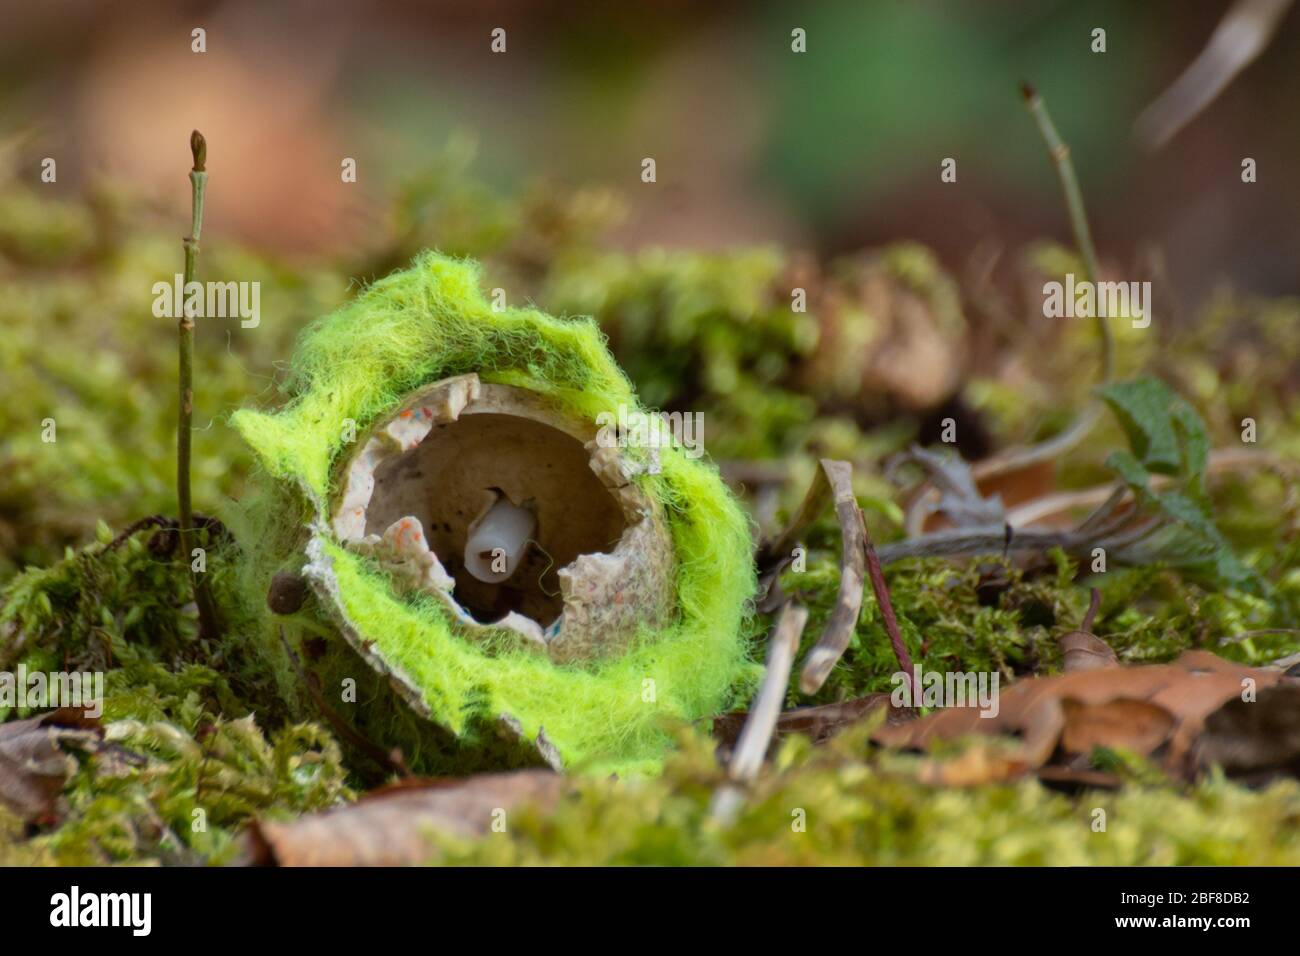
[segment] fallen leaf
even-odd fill
[[[1068,753],[1088,754],[1098,747],[1122,748],[1144,756],[1151,754],[1169,738],[1177,722],[1173,715],[1162,707],[1148,701],[1123,698],[1112,700],[1102,704],[1084,704],[1070,697],[1061,701],[1065,719],[1059,745]]]
[[[1060,750],[1076,753],[1099,746],[1129,749],[1159,758],[1170,773],[1190,776],[1197,764],[1188,757],[1192,745],[1202,733],[1206,718],[1230,701],[1240,698],[1250,680],[1259,691],[1286,679],[1276,671],[1247,668],[1203,651],[1190,651],[1171,664],[1104,667],[1077,671],[1052,677],[1033,677],[1019,680],[999,693],[999,712],[985,719],[976,708],[946,708],[912,723],[882,726],[873,733],[874,741],[892,747],[923,749],[932,741],[976,735],[1009,735],[1021,739],[1021,751],[1017,756],[1027,770],[1042,767]],[[1014,770],[1015,759],[1006,762],[1008,772]]]
[[[1104,789],[1111,790],[1118,789],[1122,783],[1121,778],[1111,773],[1097,770],[1087,766],[1082,767],[1050,765],[1041,767],[1037,770],[1036,776],[1041,783],[1066,792],[1076,792],[1086,789]]]
[[[920,466],[939,495],[937,502],[927,510],[933,515],[942,515],[948,526],[960,528],[1002,528],[1005,523],[1005,510],[1001,498],[995,494],[986,498],[979,490],[970,464],[957,455],[933,452],[916,445],[892,459],[889,467],[891,471],[909,462]],[[934,530],[928,522],[923,529]]]
[[[996,474],[988,478],[976,478],[978,495],[987,499],[999,498],[1007,509],[1029,501],[1037,500],[1056,491],[1057,462],[1049,459]],[[1066,515],[1057,522],[1060,527],[1067,527],[1071,524]]]
[[[60,797],[66,781],[77,768],[76,760],[62,749],[64,745],[90,746],[102,739],[98,721],[87,717],[79,708],[61,708],[37,717],[0,724],[0,801],[25,821],[41,821],[56,817]]]
[[[302,866],[407,866],[428,863],[436,853],[435,834],[470,837],[486,834],[500,811],[511,811],[528,805],[546,808],[555,805],[565,785],[565,777],[546,770],[526,770],[510,773],[488,774],[463,779],[410,781],[377,790],[348,806],[302,817],[290,822],[255,821],[245,842],[245,861],[255,865]]]
[[[932,786],[967,787],[1009,779],[1025,772],[1029,767],[1024,756],[1003,748],[998,748],[985,741],[965,749],[960,754],[948,759],[936,759],[923,761],[917,775],[920,781]]]
[[[1261,690],[1254,701],[1242,700],[1240,696],[1228,701],[1206,718],[1204,731],[1193,746],[1193,761],[1200,769],[1218,764],[1229,773],[1265,779],[1281,772],[1300,774],[1300,684],[1281,683]]]

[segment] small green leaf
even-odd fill
[[[1179,566],[1200,569],[1228,586],[1245,587],[1259,583],[1252,570],[1239,560],[1213,521],[1203,485],[1205,459],[1209,450],[1199,418],[1188,408],[1191,418],[1177,412],[1173,413],[1174,430],[1190,439],[1179,444],[1184,457],[1187,489],[1156,492],[1151,487],[1150,474],[1131,452],[1113,451],[1105,463],[1132,490],[1139,507],[1148,514],[1162,516],[1173,523],[1156,533],[1145,546],[1149,558]]]
[[[1149,488],[1150,475],[1146,469],[1131,453],[1124,451],[1116,451],[1109,455],[1105,463],[1106,467],[1116,472],[1140,500],[1145,500],[1150,497]]]
[[[1187,544],[1187,564],[1204,564],[1210,567],[1214,575],[1227,584],[1240,587],[1255,582],[1255,574],[1236,557],[1227,541],[1218,529],[1209,514],[1207,506],[1179,492],[1167,492],[1155,496],[1156,503],[1162,511],[1180,523],[1190,534],[1191,539]],[[1193,550],[1198,543],[1203,550],[1203,556],[1196,556]]]
[[[1204,425],[1200,417],[1191,406],[1179,399],[1171,411],[1172,423],[1179,440],[1179,446],[1182,459],[1182,472],[1189,482],[1189,490],[1195,497],[1203,498],[1205,494],[1204,479],[1208,461],[1210,442]]]
[[[1148,377],[1128,382],[1116,383],[1100,388],[1098,393],[1109,406],[1124,429],[1134,455],[1148,470],[1166,474],[1178,474],[1183,462],[1177,433],[1173,424],[1172,407],[1182,401],[1162,382]]]

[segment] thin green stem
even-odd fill
[[[1037,125],[1060,181],[1076,241],[1088,280],[1096,281],[1099,269],[1081,192],[1068,147],[1061,139],[1042,99],[1028,84],[1022,83],[1021,88],[1027,108]],[[973,466],[974,478],[987,482],[997,476],[1020,470],[1036,463],[1057,458],[1080,443],[1090,432],[1100,418],[1103,410],[1101,402],[1093,398],[1068,427],[1050,439],[1031,446],[1008,449]],[[1113,340],[1107,318],[1098,312],[1096,324],[1101,350],[1101,380],[1104,385],[1113,380],[1115,369]],[[912,527],[921,506],[934,499],[932,494],[918,496],[909,510],[908,527]]]
[[[191,472],[193,417],[193,390],[194,318],[188,307],[190,283],[194,281],[202,226],[207,176],[205,169],[206,143],[197,129],[191,136],[193,167],[189,175],[192,187],[192,215],[190,235],[183,240],[185,255],[184,281],[179,322],[179,411],[177,437],[177,488],[181,550],[182,559],[189,565],[192,585],[199,614],[201,634],[214,639],[218,632],[216,610],[204,575],[193,569],[193,552],[196,540],[191,497]]]
[[[1022,83],[1021,90],[1028,110],[1035,121],[1053,164],[1063,191],[1077,247],[1082,258],[1087,281],[1096,283],[1100,274],[1097,257],[1086,213],[1082,194],[1068,146],[1061,138],[1042,98],[1028,83]],[[1099,314],[1096,318],[1102,349],[1103,382],[1111,382],[1114,372],[1113,343],[1106,316]]]
[[[179,388],[180,416],[178,426],[178,462],[177,485],[181,534],[186,547],[185,554],[189,553],[189,536],[193,529],[190,477],[193,409],[193,349],[195,325],[187,307],[189,284],[194,281],[201,229],[206,173],[191,171],[193,203],[192,227],[190,236],[183,240],[185,255],[184,284],[182,291],[181,315],[179,321]]]

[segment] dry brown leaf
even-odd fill
[[[1188,750],[1202,732],[1206,718],[1230,701],[1239,699],[1250,680],[1259,689],[1270,687],[1284,679],[1279,672],[1243,667],[1203,651],[1189,651],[1172,664],[1097,668],[1048,677],[1022,679],[999,693],[999,714],[985,719],[976,708],[949,708],[907,724],[882,726],[872,738],[885,746],[922,749],[932,741],[975,735],[1008,735],[1022,738],[1020,757],[1027,768],[1037,768],[1051,759],[1059,745],[1074,753],[1085,747],[1111,746],[1159,756],[1168,771],[1184,775],[1194,769]]]
[[[1005,507],[1010,508],[1027,502],[1036,500],[1057,491],[1057,463],[1049,459],[976,481],[979,494],[987,498],[998,496]],[[1062,527],[1070,526],[1069,515],[1057,524]]]
[[[1193,761],[1199,769],[1218,764],[1230,773],[1249,775],[1262,780],[1282,772],[1300,775],[1300,683],[1281,683],[1262,690],[1255,701],[1245,701],[1239,697],[1232,699],[1206,718],[1204,731],[1193,746]]]
[[[1060,738],[1060,747],[1068,753],[1088,754],[1098,747],[1119,747],[1145,756],[1153,752],[1169,738],[1177,722],[1172,714],[1160,706],[1147,701],[1121,698],[1089,706],[1069,697],[1061,701],[1065,721]]]
[[[102,737],[97,720],[88,717],[78,708],[61,708],[38,717],[0,724],[0,801],[26,821],[48,820],[56,816],[63,787],[77,765],[75,759],[62,749],[64,744],[87,746],[99,741]]]
[[[918,771],[918,780],[931,786],[968,787],[1009,779],[1020,775],[1031,768],[1023,755],[1004,748],[998,748],[987,743],[980,743],[970,747],[950,759],[935,759],[923,761]]]
[[[436,852],[435,834],[470,837],[487,833],[500,811],[510,812],[525,806],[553,807],[565,787],[565,777],[546,770],[526,770],[510,773],[488,774],[463,779],[410,781],[370,793],[355,804],[288,822],[256,821],[246,839],[246,861],[258,865],[299,866],[406,866],[428,863]]]

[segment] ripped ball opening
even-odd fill
[[[435,425],[417,446],[381,463],[374,473],[374,489],[366,516],[365,534],[382,535],[394,522],[409,516],[418,520],[428,544],[454,580],[456,601],[481,623],[495,623],[513,610],[546,627],[564,610],[558,572],[583,554],[605,553],[616,545],[627,526],[618,504],[591,470],[589,453],[578,440],[549,425],[518,416],[488,413],[463,415],[455,421]],[[485,581],[466,564],[467,546],[473,530],[485,534],[484,544],[508,544],[507,538],[517,536],[519,522],[510,518],[531,513],[533,526],[515,554],[479,556],[479,568],[489,573]],[[502,557],[507,559],[507,574],[491,573]]]

